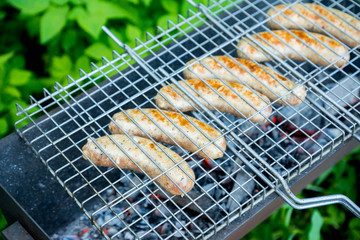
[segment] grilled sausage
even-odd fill
[[[269,50],[273,54],[281,58],[287,57],[296,60],[306,60],[306,58],[316,64],[324,66],[332,65],[336,60],[336,62],[332,67],[336,66],[340,67],[345,65],[350,58],[347,48],[343,46],[338,42],[321,34],[311,33],[313,36],[303,31],[295,30],[276,30],[278,31],[264,32],[253,35],[253,37]],[[237,52],[239,57],[247,59],[250,57],[254,60],[260,62],[267,61],[271,59],[258,45],[248,40],[243,39],[238,42],[238,50]],[[344,59],[338,59],[343,55]],[[314,35],[317,39],[313,37]]]
[[[268,23],[269,27],[273,29],[280,29],[284,28],[293,29],[299,29],[303,28],[313,32],[324,33],[324,34],[329,33],[344,43],[351,47],[355,47],[359,48],[360,36],[360,21],[352,16],[336,9],[323,7],[315,4],[295,4],[290,8],[279,14],[278,13],[288,6],[286,5],[279,5],[272,8],[267,12],[268,16],[271,17]]]
[[[151,140],[139,137],[132,137],[144,150],[152,159],[149,158],[125,135],[116,134],[111,136],[116,143],[123,148],[126,153],[133,159],[131,161],[118,146],[107,136],[96,139],[97,144],[105,151],[103,152],[90,138],[82,149],[85,155],[97,165],[102,166],[113,167],[117,166],[122,169],[128,169],[140,172],[142,171],[146,172],[151,179],[159,176],[155,181],[164,189],[170,193],[176,195],[181,195],[184,193],[173,183],[175,182],[184,192],[188,192],[193,188],[195,176],[190,166],[177,154],[171,150],[161,145],[162,150],[155,145]],[[107,154],[116,164],[116,165],[105,155]],[[174,167],[175,163],[181,162],[179,165]],[[164,170],[168,176],[162,174]],[[188,173],[191,178],[188,177],[184,171]],[[167,152],[171,158],[170,158],[164,153]],[[134,160],[139,166],[139,167],[133,162]],[[180,165],[183,169],[183,170],[179,167]],[[167,170],[172,167],[171,170]]]
[[[215,144],[210,144],[196,154],[207,159],[209,156],[214,159],[222,157],[226,147],[226,142],[224,137],[221,137],[221,133],[211,126],[192,117],[187,117],[191,120],[189,121],[179,113],[176,112],[164,111],[164,114],[155,109],[143,109],[143,112],[137,109],[126,110],[126,113],[155,140],[169,144],[174,144],[171,138],[183,148],[192,152],[198,151],[200,149],[192,142],[194,142],[201,148],[212,141],[219,137],[215,142]],[[147,135],[139,128],[126,116],[124,112],[120,112],[113,115],[113,120],[108,127],[113,134],[119,133],[123,133],[121,129],[113,122],[115,122],[126,132],[131,135],[143,137],[147,138]],[[174,124],[169,121],[165,116],[165,115],[174,122]],[[204,134],[195,128],[198,127]],[[160,127],[158,127],[151,121],[153,121]]]
[[[304,86],[300,86],[269,68],[265,66],[257,64],[249,60],[235,58],[235,61],[231,58],[227,56],[216,56],[214,57],[207,57],[201,60],[201,62],[195,64],[184,70],[183,74],[186,79],[198,78],[207,79],[214,79],[220,77],[224,80],[235,82],[239,82],[243,81],[253,89],[267,96],[270,100],[275,101],[282,96],[282,100],[277,101],[281,104],[299,105],[306,96],[306,91]],[[193,59],[186,64],[190,65],[197,60]],[[293,94],[288,92],[293,89]]]
[[[208,80],[204,81],[197,79],[193,79],[189,80],[178,82],[189,92],[210,110],[216,110],[210,105],[212,105],[218,110],[222,112],[229,113],[242,118],[246,117],[247,118],[251,117],[250,121],[259,122],[265,122],[267,117],[271,114],[272,108],[268,104],[270,102],[266,96],[262,95],[262,96],[266,101],[263,100],[247,87],[237,83],[227,82],[233,89],[233,90],[228,87],[220,80]],[[161,108],[165,109],[176,110],[175,106],[181,111],[185,112],[195,110],[191,104],[191,100],[183,94],[180,95],[171,88],[171,86],[165,86],[159,91],[171,102],[167,102],[161,95],[157,94],[155,98],[156,104]],[[205,82],[211,86],[215,91],[208,87]],[[177,87],[172,84],[173,87],[181,92]],[[189,84],[195,91],[186,85]],[[242,99],[245,98],[251,105]],[[231,103],[234,107],[230,106],[227,102]],[[225,98],[225,102],[221,97],[221,96]],[[237,94],[241,96],[240,98]],[[201,97],[205,99],[204,101]]]

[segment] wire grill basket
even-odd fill
[[[92,65],[92,72],[80,71],[80,77],[76,80],[69,76],[69,85],[63,86],[57,83],[52,94],[44,88],[44,98],[37,100],[30,96],[32,105],[25,109],[18,105],[18,114],[24,117],[17,123],[30,122],[27,126],[17,129],[18,133],[34,151],[49,170],[104,236],[109,239],[131,236],[141,238],[183,238],[188,239],[209,238],[274,192],[278,194],[292,206],[299,209],[337,203],[343,204],[359,217],[360,212],[358,207],[346,197],[341,195],[298,200],[290,190],[287,183],[295,177],[304,174],[309,167],[320,159],[328,155],[341,144],[358,134],[359,128],[360,55],[358,49],[347,47],[351,55],[351,59],[344,68],[320,67],[308,61],[299,62],[274,56],[266,65],[306,88],[308,96],[300,106],[279,105],[275,102],[271,103],[273,111],[266,124],[251,123],[250,118],[242,119],[217,111],[210,111],[179,85],[178,81],[183,79],[182,73],[188,61],[195,58],[199,61],[206,56],[225,55],[235,59],[238,41],[246,36],[255,42],[250,35],[268,30],[266,12],[274,5],[290,3],[289,8],[301,1],[289,2],[280,0],[270,1],[257,0],[253,1],[209,1],[207,6],[189,1],[198,9],[188,11],[188,17],[179,16],[178,23],[169,22],[169,29],[159,29],[156,37],[148,33],[145,43],[137,39],[137,46],[133,49],[122,43],[104,26],[104,31],[125,50],[123,54],[113,51],[113,60],[103,58],[102,66]],[[174,84],[195,103],[196,112],[186,113],[217,128],[227,140],[227,148],[222,159],[199,158],[178,146],[168,146],[182,156],[194,170],[196,177],[194,189],[182,197],[170,195],[145,174],[138,174],[128,170],[100,167],[84,159],[81,148],[87,140],[109,135],[108,125],[116,112],[132,109],[156,108],[161,111],[154,103],[154,97],[162,86]],[[338,9],[360,19],[360,4],[356,1],[314,1],[320,5]],[[112,217],[102,221],[98,220],[105,211],[111,211]],[[117,226],[117,231],[110,234],[107,230],[109,226]]]

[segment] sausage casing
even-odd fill
[[[108,136],[101,137],[95,140],[100,147],[105,151],[103,152],[90,138],[82,149],[85,155],[97,165],[102,166],[113,167],[117,166],[122,169],[128,169],[140,172],[145,171],[151,179],[159,176],[155,181],[164,189],[170,193],[176,195],[181,195],[184,193],[173,183],[175,182],[184,192],[188,192],[193,188],[195,176],[190,166],[177,154],[171,150],[161,145],[162,150],[154,144],[151,140],[134,136],[133,138],[144,150],[152,159],[148,158],[126,135],[115,134],[117,135],[111,135],[114,141],[111,140]],[[124,149],[124,150],[132,159],[131,161],[118,146],[114,143],[115,142]],[[105,155],[107,154],[116,164],[116,165]],[[173,167],[177,162],[182,162],[177,166]],[[192,177],[190,179],[184,171],[185,171]],[[164,152],[168,153],[171,158],[168,157]],[[135,160],[139,167],[133,162]],[[167,176],[162,172],[166,171]],[[179,166],[180,166],[184,169],[182,170]],[[172,169],[167,170],[172,167]]]
[[[178,112],[165,111],[161,112],[156,109],[142,109],[142,112],[138,109],[130,109],[125,111],[129,116],[155,140],[169,144],[174,144],[171,138],[182,147],[192,152],[198,151],[197,154],[202,157],[209,158],[208,156],[214,159],[222,157],[226,148],[226,142],[224,137],[219,137],[222,135],[219,131],[207,124],[189,116],[190,122]],[[126,132],[131,135],[143,137],[147,138],[147,135],[141,129],[136,126],[134,122],[127,117],[124,112],[118,112],[113,117],[113,121],[109,124],[109,128],[112,133],[122,133],[122,131],[115,123],[115,122]],[[208,144],[216,138],[215,144]],[[174,124],[166,118],[167,116]],[[202,132],[196,129],[197,126]],[[194,142],[200,147],[197,147],[193,142]],[[199,148],[204,148],[199,152]],[[204,147],[207,143],[208,146]]]
[[[240,40],[238,44],[238,49],[237,53],[240,58],[250,59],[260,62],[271,60],[271,56],[267,55],[270,54],[275,55],[281,58],[285,58],[287,57],[291,59],[306,61],[307,59],[312,62],[319,65],[326,66],[331,65],[331,67],[337,66],[340,67],[345,65],[349,61],[350,57],[347,48],[335,40],[321,34],[315,33],[309,33],[297,30],[276,30],[278,31],[263,32],[252,35],[256,40],[260,42],[261,46],[259,46],[255,43],[246,38]],[[266,47],[269,52],[266,55],[261,48],[262,45]]]
[[[360,21],[354,17],[336,9],[332,8],[328,8],[315,4],[295,4],[290,8],[285,10],[283,13],[277,14],[288,6],[286,5],[279,5],[270,9],[267,13],[270,18],[268,22],[269,27],[273,29],[280,29],[284,28],[293,29],[299,29],[303,28],[312,32],[323,33],[329,33],[344,43],[351,47],[359,47],[360,39]]]
[[[227,87],[222,81],[216,79],[203,81],[199,79],[192,79],[179,82],[182,86],[210,110],[216,110],[210,105],[213,105],[217,110],[243,118],[247,118],[251,117],[250,120],[256,122],[265,122],[267,117],[271,114],[272,109],[269,105],[270,102],[266,96],[260,94],[265,100],[263,100],[247,87],[237,83],[227,82],[232,88]],[[159,89],[160,91],[170,102],[167,101],[158,93],[155,98],[156,104],[161,108],[165,109],[176,110],[175,106],[181,111],[185,112],[195,110],[191,103],[193,102],[183,94],[179,94],[173,90],[172,86],[180,92],[182,91],[172,84]],[[208,87],[205,82],[211,86],[215,91]],[[189,84],[195,91],[186,85]],[[234,107],[230,106],[227,102],[231,103]],[[246,103],[245,98],[250,104]]]
[[[257,64],[249,60],[237,58],[234,61],[231,57],[225,56],[216,56],[212,57],[207,57],[189,67],[184,70],[183,74],[186,79],[200,78],[205,79],[215,79],[219,77],[224,80],[241,83],[242,80],[244,82],[253,89],[267,96],[270,100],[274,101],[278,100],[277,102],[281,104],[297,105],[301,104],[306,95],[306,90],[304,86],[299,85],[288,79],[271,69],[265,66]],[[190,65],[197,60],[193,59],[186,64]],[[277,99],[282,96],[282,101]],[[289,93],[290,89],[294,92]]]

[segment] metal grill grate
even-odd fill
[[[44,90],[45,97],[38,101],[31,97],[32,105],[25,110],[18,106],[19,114],[25,117],[18,123],[32,121],[28,125],[17,130],[51,172],[99,230],[109,239],[131,235],[141,238],[164,238],[181,237],[187,239],[208,238],[275,191],[293,206],[299,208],[339,202],[351,207],[354,213],[358,208],[344,198],[325,198],[306,201],[298,200],[288,192],[286,182],[301,174],[312,164],[333,151],[338,146],[358,133],[360,110],[359,51],[355,48],[348,48],[351,54],[351,61],[343,68],[320,67],[308,61],[296,62],[287,58],[283,60],[272,56],[276,59],[265,64],[297,83],[305,86],[308,94],[304,102],[298,106],[282,106],[272,102],[273,112],[267,124],[259,125],[245,119],[240,119],[216,110],[211,112],[201,104],[197,104],[195,112],[186,113],[215,127],[226,137],[228,147],[223,158],[216,160],[200,159],[177,146],[168,147],[178,152],[190,164],[196,175],[195,189],[182,198],[170,195],[149,178],[127,170],[99,167],[83,159],[82,147],[88,139],[109,135],[108,125],[114,113],[133,108],[157,108],[153,100],[161,87],[182,80],[182,71],[189,60],[208,56],[225,55],[234,58],[236,54],[236,44],[242,38],[261,31],[268,31],[266,12],[271,6],[288,3],[286,1],[210,1],[208,6],[198,5],[199,12],[190,11],[187,18],[179,16],[179,23],[169,22],[169,30],[159,28],[156,36],[147,33],[147,42],[137,41],[137,46],[132,49],[118,41],[107,28],[103,28],[125,51],[124,55],[113,51],[113,60],[103,59],[103,66],[92,65],[92,71],[88,73],[80,70],[81,77],[75,80],[70,77],[68,86],[56,84],[54,93]],[[360,19],[360,4],[355,1],[336,2],[314,1],[321,5],[339,9]],[[104,211],[111,211],[113,218],[97,221]],[[107,228],[114,225],[118,226],[118,232],[108,233]],[[241,200],[235,196],[237,192],[242,194]],[[172,230],[166,232],[163,228]]]

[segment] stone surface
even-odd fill
[[[45,166],[36,156],[20,137],[15,133],[13,133],[0,140],[0,170],[0,183],[20,204],[25,210],[44,230],[49,235],[53,234],[56,230],[72,221],[81,214],[81,211],[60,185],[56,181],[47,170]]]
[[[2,233],[5,239],[10,240],[19,240],[17,239],[26,240],[34,240],[34,239],[22,226],[17,220],[16,222],[12,224],[2,231]]]

